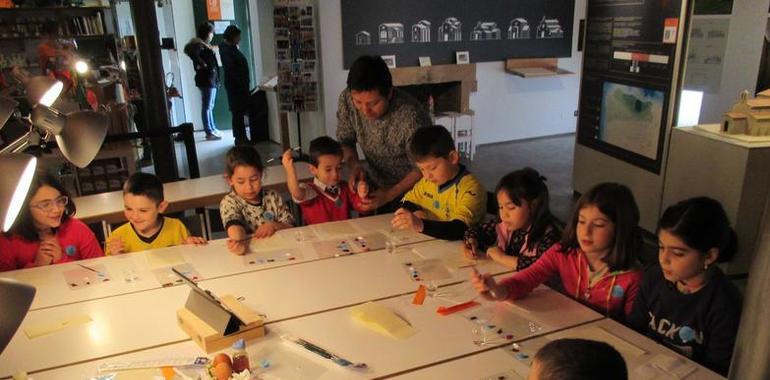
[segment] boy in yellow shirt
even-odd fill
[[[486,203],[486,191],[476,178],[459,162],[459,156],[450,133],[443,127],[437,125],[418,129],[414,134],[409,144],[409,152],[423,176],[404,197],[402,201],[402,207],[397,210],[391,223],[394,228],[403,229],[411,229],[440,239],[453,240],[461,240],[469,225],[480,222],[485,215]]]
[[[112,232],[106,242],[105,254],[110,255],[128,253],[185,244],[207,244],[206,240],[200,237],[189,236],[189,232],[180,220],[160,215],[168,208],[168,203],[164,199],[162,181],[152,174],[137,172],[128,179],[123,186],[125,215],[129,222],[119,227]]]

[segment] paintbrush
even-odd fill
[[[301,148],[302,147],[298,146],[290,149],[295,152],[300,152],[300,153],[296,158],[295,156],[295,161],[299,161],[303,158],[303,154],[301,152]],[[280,156],[274,156],[267,159],[266,162],[268,164],[278,160],[280,161],[282,159],[282,155],[278,155]]]

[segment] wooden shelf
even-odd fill
[[[111,32],[106,34],[84,35],[71,35],[61,36],[58,38],[67,39],[78,39],[82,40],[89,39],[103,39],[112,36]],[[18,37],[0,37],[0,41],[7,40],[5,41],[16,40],[39,40],[43,38],[39,36],[26,36],[22,37],[20,36]]]
[[[84,11],[82,12],[91,11],[96,11],[111,8],[108,6],[85,6],[81,7],[24,7],[4,8],[0,8],[0,14],[14,13],[31,12],[58,11]]]
[[[574,74],[575,73],[559,68],[558,66],[558,62],[557,58],[536,58],[534,59],[507,59],[505,62],[505,71],[512,74],[525,78],[545,77]]]

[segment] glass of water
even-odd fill
[[[386,240],[385,245],[386,252],[389,254],[395,254],[397,250],[397,243],[393,240]]]

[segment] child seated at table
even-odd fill
[[[233,147],[227,152],[225,166],[226,171],[225,178],[233,190],[220,201],[220,215],[228,237],[227,246],[228,250],[235,254],[242,255],[246,252],[251,238],[266,238],[273,235],[278,230],[293,227],[294,217],[277,192],[262,189],[261,182],[264,168],[259,154],[253,146],[244,145]]]
[[[501,178],[496,188],[499,219],[473,226],[465,233],[465,243],[461,248],[465,256],[471,260],[483,255],[505,266],[518,271],[528,267],[561,238],[561,233],[549,208],[549,194],[544,177],[532,168],[525,168],[510,173]]]
[[[639,211],[632,193],[626,186],[613,183],[602,183],[595,186],[579,198],[560,243],[555,245],[531,266],[510,276],[497,285],[490,274],[472,273],[472,284],[484,298],[495,300],[514,300],[522,297],[555,275],[559,276],[566,294],[604,314],[623,321],[630,314],[642,274],[638,267],[638,256],[641,246],[641,237],[638,229]]]
[[[321,136],[311,141],[309,148],[309,168],[314,177],[312,181],[299,184],[294,166],[293,150],[287,150],[282,157],[282,163],[286,172],[287,186],[295,203],[299,204],[306,225],[350,219],[352,210],[360,211],[361,199],[357,193],[351,190],[346,181],[341,180],[343,152],[340,143],[327,136]]]
[[[5,271],[47,265],[103,256],[103,252],[93,232],[82,222],[74,218],[76,208],[67,191],[55,176],[43,171],[38,171],[30,184],[28,195],[14,224],[8,232],[0,234],[0,271]]]
[[[727,376],[740,320],[742,305],[742,296],[737,288],[715,263],[728,261],[737,250],[737,238],[720,203],[714,199],[699,197],[680,202],[666,209],[660,220],[658,230],[659,247],[658,252],[659,265],[654,265],[646,270],[629,322],[637,330],[687,356],[722,375]]]
[[[558,339],[548,343],[539,350],[534,356],[528,380],[624,380],[628,379],[628,373],[625,360],[617,350],[607,343],[584,339]]]
[[[201,237],[191,236],[187,228],[180,220],[162,215],[168,206],[168,202],[164,200],[163,184],[157,176],[147,173],[137,172],[128,178],[123,187],[124,213],[128,222],[112,231],[105,245],[105,253],[109,255],[122,254],[185,244],[206,244],[206,240]]]
[[[444,127],[436,125],[418,129],[414,134],[409,145],[409,154],[423,176],[403,198],[401,207],[396,211],[391,223],[392,227],[398,229],[409,229],[437,238],[449,240],[461,240],[468,226],[480,222],[485,215],[486,203],[486,191],[476,178],[459,162],[460,158],[450,134]]]

